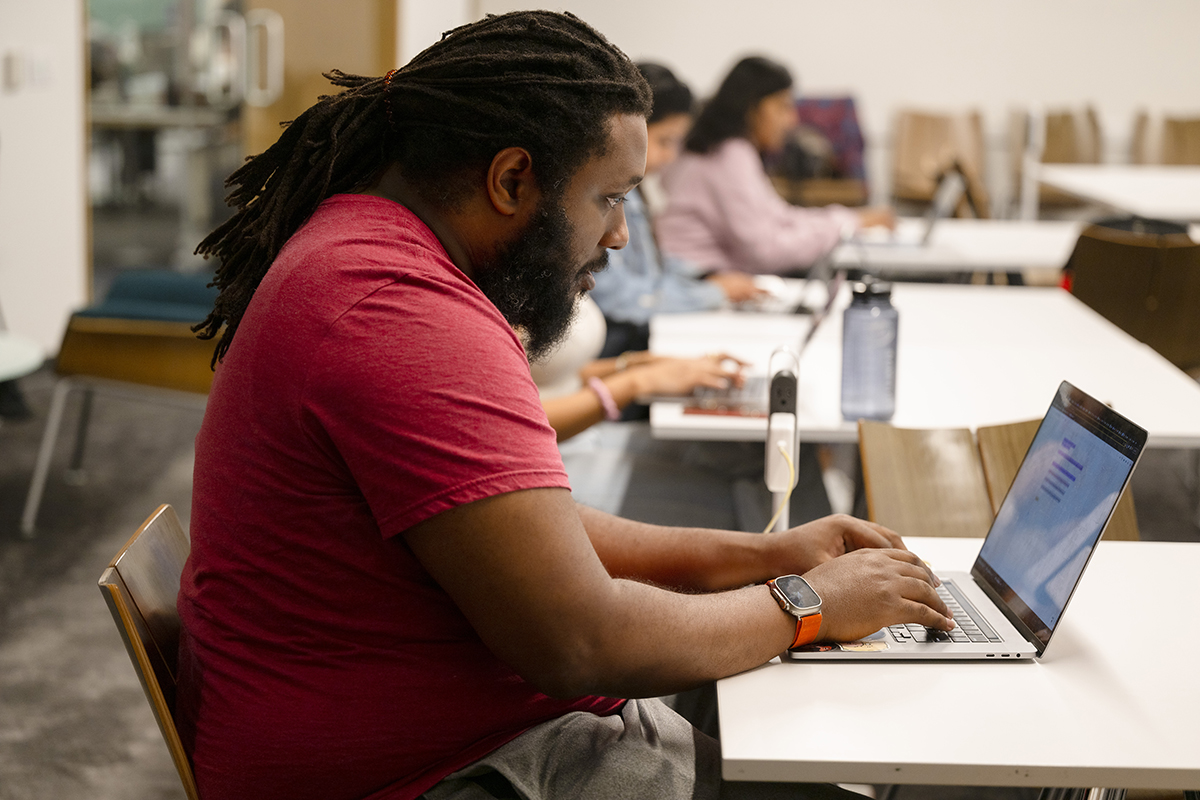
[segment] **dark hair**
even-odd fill
[[[692,91],[666,67],[655,63],[638,63],[637,68],[649,85],[653,98],[653,109],[647,121],[652,124],[674,115],[683,114],[691,115],[695,112]]]
[[[708,153],[728,139],[747,135],[747,115],[763,98],[793,86],[793,79],[785,66],[766,58],[754,56],[742,59],[730,71],[715,94],[705,105],[690,132],[685,144],[687,150],[699,153]]]
[[[231,190],[226,201],[238,211],[202,241],[195,252],[220,258],[214,282],[220,292],[212,312],[196,329],[202,338],[212,339],[225,326],[213,357],[213,365],[225,355],[252,295],[285,242],[328,196],[371,186],[391,162],[398,162],[406,179],[435,202],[452,207],[501,149],[516,145],[530,151],[534,173],[544,192],[552,196],[588,158],[603,150],[609,132],[608,119],[618,113],[650,115],[650,90],[630,60],[596,31],[572,15],[537,10],[493,16],[451,31],[404,66],[377,79],[334,72],[325,75],[345,92],[322,98],[285,127],[278,141],[261,154],[250,159],[225,182]]]

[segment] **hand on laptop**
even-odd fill
[[[736,304],[756,300],[770,293],[758,285],[751,274],[739,272],[717,272],[707,276],[706,280],[717,285],[722,289],[730,303]]]
[[[880,207],[869,207],[858,210],[859,224],[861,228],[883,227],[893,231],[896,226],[896,215],[893,208],[886,206]]]
[[[776,540],[787,550],[788,568],[800,574],[846,553],[865,548],[883,548],[906,549],[899,534],[881,525],[844,514],[835,514],[818,519],[777,535]]]
[[[949,632],[955,627],[950,611],[938,596],[935,587],[937,579],[919,557],[907,550],[864,548],[830,560],[803,575],[822,600],[822,627],[819,639],[834,641],[852,641],[870,635],[887,626],[903,623],[915,623]]]
[[[698,387],[722,389],[732,386],[741,386],[744,381],[742,370],[747,364],[726,354],[719,353],[695,359],[686,359],[656,356],[627,370],[637,383],[637,397],[688,395]]]

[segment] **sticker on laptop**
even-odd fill
[[[837,646],[844,652],[857,652],[861,653],[868,652],[880,652],[888,650],[889,646],[886,642],[878,641],[861,641],[841,643]]]

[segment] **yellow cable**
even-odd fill
[[[765,528],[763,532],[767,533],[771,532],[773,527],[790,501],[795,482],[795,470],[793,462],[787,450],[781,441],[777,446],[784,458],[789,470],[789,476],[788,487],[774,515]]]

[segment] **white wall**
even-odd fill
[[[475,0],[397,0],[398,14],[397,51],[399,64],[405,64],[420,52],[440,39],[442,33],[472,21],[475,17]]]
[[[85,304],[90,286],[85,173],[84,64],[85,45],[83,0],[0,0],[0,307],[10,329],[36,340],[50,355],[56,352],[70,311]]]
[[[753,52],[773,57],[791,67],[804,93],[854,93],[872,153],[869,161],[876,184],[886,177],[882,158],[892,113],[901,106],[954,110],[971,106],[982,108],[995,156],[1003,146],[1009,109],[1018,106],[1095,104],[1099,110],[1111,161],[1126,159],[1133,115],[1138,107],[1200,114],[1200,4],[1194,0],[766,0],[571,0],[553,3],[478,0],[477,13],[497,13],[532,6],[571,11],[593,25],[635,59],[653,59],[669,65],[702,96],[713,91],[728,68],[741,56]]]

